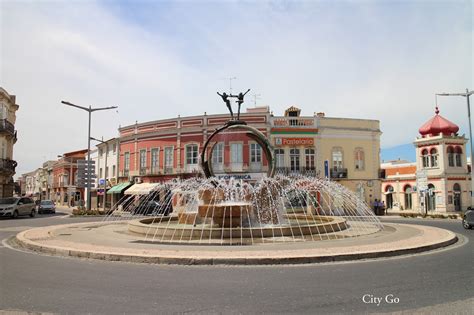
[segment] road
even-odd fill
[[[474,255],[474,230],[464,230],[458,220],[389,219],[388,222],[397,222],[430,225],[448,229],[462,236],[463,243],[453,248],[420,255],[389,259],[316,265],[239,267],[221,266],[174,266],[137,264],[53,257],[19,251],[0,245],[0,310],[19,310],[28,312],[113,314],[126,313],[248,313],[310,313],[314,314],[353,313],[406,311],[410,313],[416,310],[426,313],[470,313],[474,304]],[[62,213],[55,215],[44,215],[34,218],[0,219],[0,238],[4,240],[27,228],[40,226],[99,220],[96,218],[64,218]]]

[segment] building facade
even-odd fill
[[[0,87],[0,198],[13,196],[14,188],[13,176],[15,175],[15,169],[18,163],[13,158],[13,147],[17,140],[17,131],[15,130],[16,112],[20,107],[16,103],[16,96],[8,94],[9,93]]]
[[[250,108],[239,117],[267,137],[273,147],[277,173],[286,174],[294,173],[322,177],[329,176],[331,180],[337,181],[359,194],[367,203],[380,196],[380,121],[370,120],[326,117],[323,112],[310,116],[301,116],[299,108],[291,107],[286,110],[283,116],[274,116],[268,107]],[[229,119],[228,115],[205,115],[200,116],[184,117],[139,123],[120,128],[119,182],[151,183],[164,181],[175,177],[186,178],[200,174],[199,159],[204,144],[215,129],[225,124]],[[218,177],[230,171],[236,176],[252,179],[261,176],[268,168],[268,162],[259,145],[246,135],[245,131],[234,130],[213,139],[211,160],[214,172]],[[325,163],[329,165],[330,171],[326,175]]]
[[[96,182],[98,203],[102,208],[105,201],[107,208],[110,208],[114,201],[111,197],[106,194],[106,191],[118,183],[118,176],[119,172],[118,165],[119,151],[120,147],[118,138],[112,138],[97,145],[96,173],[97,177],[97,181]]]
[[[458,135],[459,127],[440,115],[437,107],[435,115],[418,130],[420,134],[414,142],[416,153],[416,162],[412,163],[394,162],[382,164],[382,169],[386,170],[382,186],[383,195],[381,199],[385,201],[387,209],[400,210],[412,210],[424,212],[454,212],[464,210],[471,205],[471,186],[470,167],[467,162],[466,151],[467,138],[463,135]]]
[[[77,160],[84,160],[87,153],[87,149],[65,153],[60,158],[52,167],[53,179],[52,185],[53,193],[52,200],[61,205],[65,205],[74,206],[79,204],[84,198],[84,188],[77,188]]]

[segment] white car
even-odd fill
[[[34,202],[31,198],[25,197],[13,197],[9,198],[4,198],[0,199],[0,217],[4,217],[8,216],[9,217],[16,218],[21,215],[28,215],[32,217],[36,216],[36,206]]]

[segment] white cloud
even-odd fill
[[[290,3],[286,2],[206,4],[140,2],[141,7],[132,7],[130,3],[114,6],[92,2],[1,2],[1,85],[16,96],[20,106],[17,123],[19,140],[15,147],[15,159],[19,161],[18,174],[38,167],[45,158],[55,158],[57,154],[86,147],[87,114],[60,104],[60,100],[68,100],[77,104],[99,106],[119,105],[119,112],[98,112],[93,115],[93,136],[107,138],[115,135],[118,125],[184,115],[225,112],[215,91],[227,89],[228,81],[221,79],[230,75],[239,77],[234,82],[234,91],[252,88],[275,113],[282,113],[287,105],[298,105],[307,116],[319,110],[333,116],[379,119],[384,133],[382,146],[386,147],[413,141],[419,126],[433,115],[435,91],[461,91],[466,87],[472,87],[472,27],[469,2],[443,3],[392,3],[344,2]],[[465,99],[440,99],[442,114],[466,130]]]

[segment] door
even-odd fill
[[[27,198],[21,198],[18,203],[18,211],[19,215],[24,215],[29,214],[29,211],[27,210],[29,206],[27,202]]]
[[[389,209],[393,208],[393,197],[392,193],[390,193],[386,195],[386,208]]]
[[[231,146],[231,170],[234,171],[242,171],[243,165],[243,147],[242,143],[232,143]]]
[[[461,211],[462,206],[461,201],[461,196],[460,192],[454,192],[454,207],[455,211]]]

